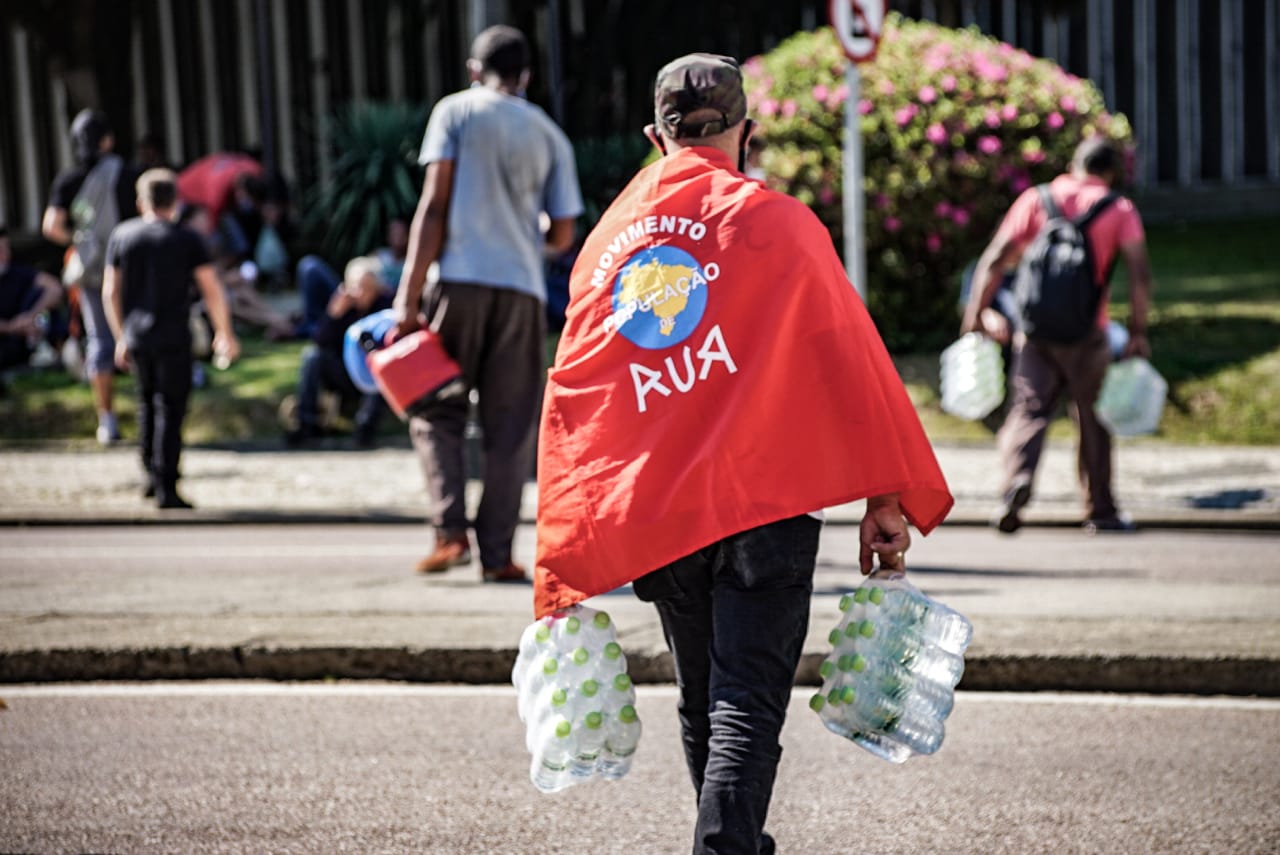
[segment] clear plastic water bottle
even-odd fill
[[[824,683],[809,703],[828,729],[850,739],[875,754],[893,762],[903,762],[914,753],[931,754],[941,746],[945,733],[943,722],[954,706],[954,689],[964,670],[963,654],[972,638],[972,627],[967,618],[915,589],[901,572],[880,570],[870,576],[860,588],[840,600],[841,620],[828,636],[834,649],[818,669]]]
[[[576,741],[575,752],[570,768],[572,776],[584,779],[593,777],[596,773],[605,739],[604,716],[598,711],[590,711],[584,717],[582,723],[576,730]]]
[[[1131,357],[1113,363],[1108,367],[1098,399],[1095,404],[1095,412],[1098,418],[1114,435],[1124,437],[1154,433],[1159,426],[1169,385],[1150,363],[1142,357]]]
[[[600,776],[607,780],[616,780],[624,776],[629,770],[641,736],[642,726],[633,706],[629,704],[623,706],[619,711],[608,723],[599,770]]]
[[[940,357],[941,404],[943,410],[960,418],[971,420],[982,419],[997,408],[1004,399],[1005,389],[1003,362],[1000,346],[993,340],[976,331],[963,336],[943,351]]]
[[[635,691],[627,672],[627,659],[616,640],[614,624],[607,614],[578,605],[536,621],[523,631],[511,677],[518,694],[517,710],[526,727],[526,746],[537,761],[531,766],[531,776],[540,790],[551,791],[605,776],[606,757],[603,748],[608,737],[613,734],[618,752],[608,766],[613,780],[626,774],[639,737],[639,720],[635,710]],[[557,778],[562,750],[570,751],[569,772]],[[568,723],[568,732],[558,734],[559,722]]]
[[[557,720],[548,721],[540,733],[539,739],[533,752],[530,775],[532,782],[541,792],[550,793],[564,789],[574,783],[570,769],[575,753],[572,726],[568,720],[561,718]]]

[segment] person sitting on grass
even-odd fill
[[[62,287],[55,277],[22,264],[13,263],[6,225],[0,224],[0,394],[4,393],[3,372],[30,364],[32,354],[44,335],[38,320],[58,305],[63,295]]]
[[[325,312],[312,331],[312,341],[302,352],[295,412],[292,419],[296,423],[286,426],[286,443],[294,448],[322,435],[319,414],[319,399],[321,391],[330,390],[347,400],[359,398],[355,421],[354,441],[358,447],[367,448],[374,445],[378,424],[386,408],[380,395],[362,393],[356,388],[345,367],[343,359],[344,336],[348,328],[359,320],[375,312],[390,308],[391,292],[379,277],[380,265],[376,258],[365,256],[352,259],[346,267],[343,280],[330,299]]]

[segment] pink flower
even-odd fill
[[[829,92],[828,88],[822,84],[818,84],[813,87],[812,92],[812,97],[820,103],[826,102]]]
[[[997,128],[1001,125],[1001,120],[998,112],[993,109],[989,109],[985,112],[984,121],[985,125],[990,128]]]
[[[763,56],[757,55],[744,62],[742,66],[742,70],[753,75],[764,69]]]
[[[992,155],[999,153],[1003,146],[997,137],[987,135],[979,138],[978,145],[978,149],[985,154]]]
[[[1018,116],[1018,110],[1015,104],[1007,103],[1001,108],[1001,116],[1005,122],[1013,122]]]
[[[827,100],[827,106],[830,108],[835,108],[842,104],[848,99],[849,89],[847,85],[841,84],[833,90]]]
[[[1046,118],[1046,123],[1049,128],[1056,130],[1062,128],[1065,123],[1063,116],[1059,113],[1055,111]]]
[[[1067,112],[1075,112],[1076,108],[1076,103],[1074,98],[1070,95],[1063,95],[1059,102],[1062,109]]]
[[[925,244],[927,249],[932,253],[937,253],[942,247],[942,237],[936,233],[931,233],[926,237]]]
[[[947,137],[947,133],[944,127],[939,123],[935,123],[930,125],[926,132],[926,138],[932,143],[939,145],[946,141]]]
[[[962,207],[955,207],[951,213],[951,219],[957,226],[962,227],[967,226],[971,219],[969,211]]]
[[[860,115],[867,115],[872,111],[873,107],[872,102],[866,99],[860,99],[858,106],[858,111]]]
[[[1021,193],[1032,185],[1029,177],[1024,171],[1016,174],[1010,179],[1009,184],[1011,190],[1016,193]]]
[[[757,111],[761,116],[770,117],[778,113],[779,105],[775,99],[766,99],[760,103]]]
[[[899,127],[903,127],[910,123],[918,113],[918,107],[913,104],[907,104],[895,112],[895,119]]]
[[[833,188],[828,184],[823,184],[820,188],[818,194],[818,201],[824,205],[830,205],[835,199],[835,194]]]
[[[1031,164],[1037,164],[1045,161],[1045,156],[1042,150],[1037,148],[1033,148],[1024,151],[1022,155],[1024,162]]]
[[[882,80],[879,85],[878,88],[879,93],[887,96],[892,95],[896,92],[896,88],[892,82],[888,80]]]
[[[937,93],[933,86],[925,85],[918,92],[918,97],[921,102],[927,104],[932,104],[937,98]]]
[[[952,207],[949,202],[944,200],[939,202],[935,205],[934,212],[935,216],[942,218],[948,217],[952,211]]]
[[[880,193],[875,196],[874,203],[877,208],[883,210],[890,207],[891,201],[887,194]]]
[[[941,86],[943,91],[949,93],[954,91],[957,86],[957,81],[954,75],[948,74],[941,79]]]
[[[793,117],[796,113],[798,108],[796,102],[792,99],[788,99],[781,104],[781,115],[785,118]]]
[[[894,233],[898,232],[901,227],[901,221],[896,217],[886,217],[884,221],[884,227],[887,232]]]

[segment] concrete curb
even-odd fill
[[[139,649],[61,649],[0,652],[0,683],[180,680],[261,680],[296,681],[377,679],[427,683],[507,684],[515,658],[515,649],[430,649],[403,647],[369,648],[337,647],[293,648],[238,647],[224,648],[163,647]],[[1059,691],[1280,697],[1280,658],[1246,657],[1203,658],[1088,655],[1038,656],[996,655],[967,658],[961,690],[1024,692]],[[674,683],[670,654],[628,654],[628,671],[636,683]],[[819,686],[818,668],[824,654],[805,653],[796,674],[797,686]]]

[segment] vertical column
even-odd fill
[[[1003,41],[1013,45],[1019,45],[1019,40],[1017,37],[1017,19],[1015,5],[1011,0],[1006,0],[1002,4],[1002,11],[1001,38]]]
[[[1097,20],[1096,35],[1100,51],[1100,60],[1099,78],[1105,102],[1110,110],[1116,109],[1115,35],[1114,29],[1114,5],[1112,0],[1091,0],[1094,6],[1090,16],[1090,21]]]
[[[1240,0],[1222,0],[1221,9],[1221,67],[1223,112],[1222,133],[1222,150],[1223,154],[1222,173],[1223,182],[1229,184],[1239,179],[1243,173],[1245,129],[1244,123],[1243,40],[1243,13]]]
[[[18,84],[14,99],[16,108],[17,138],[32,141],[36,140],[34,109],[31,88],[34,76],[29,74],[30,60],[27,30],[15,25],[11,28],[12,44],[12,55]],[[34,144],[20,145],[18,161],[22,186],[22,209],[18,212],[23,228],[39,227],[43,208],[43,194],[38,177],[39,173]],[[65,128],[61,136],[67,136]]]
[[[1264,67],[1266,76],[1264,91],[1266,119],[1265,123],[1267,146],[1267,175],[1273,180],[1280,180],[1280,0],[1267,0],[1265,10],[1265,26],[1266,30]]]
[[[269,2],[271,15],[272,57],[260,57],[263,63],[270,62],[276,86],[275,100],[277,120],[275,124],[278,135],[279,169],[291,180],[298,180],[296,152],[294,144],[293,105],[291,90],[291,76],[289,62],[288,23],[285,4],[280,2]],[[268,3],[268,0],[257,0],[261,3]]]
[[[365,35],[362,8],[360,0],[347,0],[347,23],[348,31],[345,35],[345,40],[349,46],[351,73],[352,101],[364,101],[368,96]]]
[[[426,71],[426,101],[431,104],[443,96],[443,85],[440,53],[440,20],[439,16],[432,15],[423,27],[422,38],[422,44],[423,54],[425,58],[424,67]]]
[[[388,8],[387,27],[387,45],[386,58],[388,70],[389,96],[394,103],[404,101],[406,91],[404,37],[404,23],[403,6],[401,2],[392,2]],[[433,63],[433,58],[427,57],[428,63]]]
[[[131,25],[129,55],[132,83],[132,116],[133,126],[136,131],[157,131],[150,126],[150,118],[147,114],[147,96],[145,84],[146,75],[143,52],[144,44],[141,14],[135,14],[132,18]]]
[[[1201,174],[1201,117],[1199,85],[1199,44],[1197,10],[1198,3],[1191,0],[1176,0],[1175,13],[1175,27],[1177,43],[1176,60],[1176,92],[1178,140],[1178,158],[1177,169],[1178,183],[1185,187]]]
[[[261,132],[259,121],[261,107],[257,83],[260,73],[259,66],[267,57],[258,57],[255,48],[255,35],[256,27],[250,0],[237,0],[236,17],[238,34],[237,43],[240,90],[238,98],[241,114],[241,126],[245,143],[257,142],[265,147],[266,143]]]
[[[156,5],[163,72],[163,84],[166,144],[168,159],[176,164],[186,161],[182,122],[182,111],[178,80],[179,69],[176,52],[176,37],[172,7],[173,0],[157,0]]]
[[[927,20],[936,22],[938,20],[936,0],[922,0],[921,5],[921,18]]]
[[[204,101],[201,111],[205,117],[206,147],[209,152],[221,151],[224,147],[224,137],[217,65],[217,42],[212,13],[211,0],[199,0],[197,9],[200,26],[200,33],[196,41],[202,60],[202,86]]]
[[[315,126],[317,130],[315,142],[318,168],[317,177],[321,183],[327,183],[331,173],[331,153],[327,144],[329,121],[329,100],[328,63],[325,46],[325,28],[323,0],[308,0],[309,69]]]
[[[1135,127],[1141,152],[1141,169],[1136,177],[1139,187],[1156,184],[1158,174],[1158,150],[1156,144],[1157,127],[1156,112],[1155,44],[1155,19],[1154,0],[1134,0],[1135,102]]]

